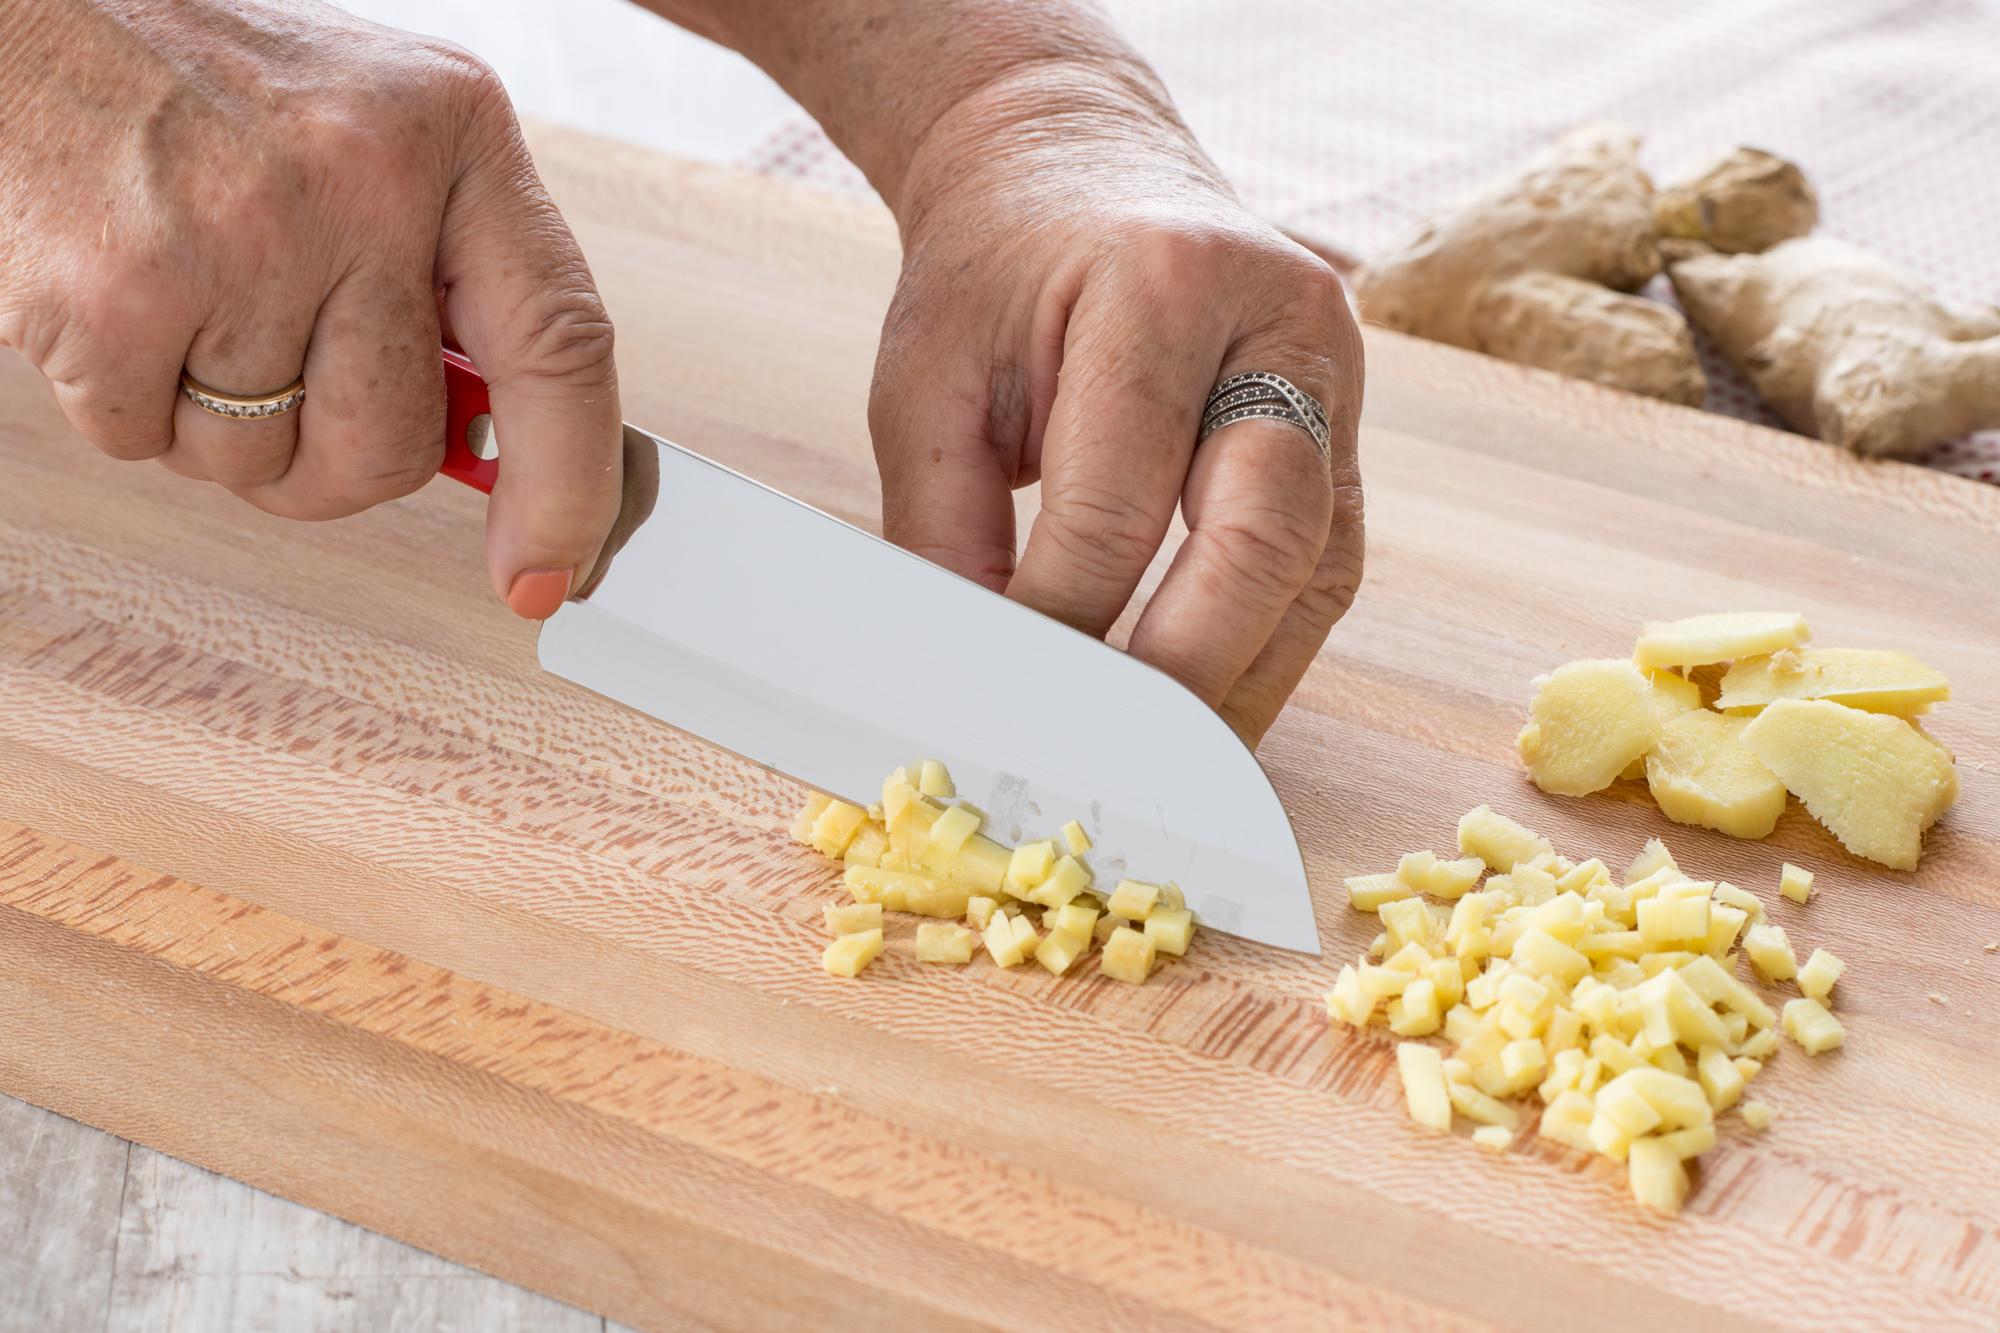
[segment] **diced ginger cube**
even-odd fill
[[[1643,1139],[1630,1144],[1628,1170],[1631,1189],[1636,1200],[1642,1205],[1670,1215],[1679,1213],[1689,1191],[1689,1180],[1683,1160],[1673,1146],[1657,1140]]]
[[[812,845],[813,840],[812,831],[815,822],[831,803],[833,798],[817,791],[809,793],[804,805],[790,827],[790,837],[803,844]]]
[[[810,834],[811,844],[817,851],[831,859],[839,859],[858,832],[868,821],[864,808],[842,801],[832,799],[813,823]]]
[[[1748,914],[1741,909],[1712,901],[1709,910],[1709,932],[1702,951],[1719,960],[1726,957],[1734,947],[1737,937],[1748,921]]]
[[[923,795],[935,798],[951,798],[956,796],[956,789],[945,766],[937,760],[927,759],[921,762],[917,787]]]
[[[1536,681],[1529,722],[1517,737],[1517,748],[1535,784],[1551,794],[1584,795],[1607,788],[1634,759],[1646,755],[1659,739],[1660,725],[1651,705],[1649,680],[1630,662],[1622,660],[1587,660],[1568,663]]]
[[[1764,920],[1764,910],[1760,901],[1754,894],[1726,882],[1719,882],[1712,893],[1714,901],[1737,908],[1745,912],[1752,923]]]
[[[1475,1146],[1490,1152],[1503,1153],[1510,1149],[1513,1139],[1513,1130],[1498,1126],[1481,1126],[1473,1131],[1471,1138]]]
[[[824,909],[824,920],[829,933],[836,936],[870,930],[881,930],[883,923],[883,905],[879,902],[855,902],[846,904],[828,904]]]
[[[1668,1130],[1712,1123],[1714,1113],[1706,1094],[1695,1080],[1650,1066],[1642,1066],[1618,1075],[1598,1093],[1600,1107],[1606,1094],[1621,1086],[1629,1086],[1659,1113],[1662,1123]]]
[[[1546,1053],[1541,1042],[1532,1039],[1510,1041],[1500,1052],[1501,1071],[1510,1084],[1523,1088],[1538,1083],[1546,1069]]]
[[[1047,879],[1055,864],[1055,845],[1052,840],[1045,839],[1022,844],[1012,850],[1004,879],[1011,891],[1020,892],[1037,887]]]
[[[1628,885],[1641,881],[1664,870],[1670,870],[1678,874],[1679,868],[1667,846],[1660,839],[1654,838],[1647,841],[1642,850],[1628,868],[1624,878]]]
[[[1420,1124],[1442,1133],[1451,1129],[1452,1107],[1440,1052],[1435,1047],[1413,1042],[1401,1042],[1397,1047],[1397,1063],[1409,1113]]]
[[[1392,953],[1414,942],[1427,951],[1438,942],[1439,930],[1436,921],[1423,901],[1415,899],[1405,899],[1385,903],[1377,910],[1389,937],[1389,946]]]
[[[1742,659],[1800,647],[1810,638],[1810,630],[1803,616],[1796,613],[1722,612],[1647,624],[1635,645],[1634,660],[1643,669],[1696,666]]]
[[[1160,885],[1132,879],[1122,879],[1117,885],[1107,903],[1107,910],[1113,915],[1132,921],[1144,921],[1158,903]]]
[[[970,961],[975,947],[976,937],[973,931],[963,926],[949,923],[926,922],[918,926],[915,945],[915,958],[921,962],[943,964],[963,964]]]
[[[1093,940],[1101,947],[1117,929],[1125,928],[1126,924],[1122,918],[1105,914],[1096,921],[1092,931]]]
[[[1001,968],[1010,968],[1024,963],[1026,956],[1022,941],[1017,937],[1012,918],[1001,912],[994,912],[982,932],[983,942],[994,963]]]
[[[1712,1124],[1690,1127],[1653,1136],[1654,1140],[1684,1162],[1712,1149],[1717,1141],[1716,1127]]]
[[[1765,1028],[1747,1036],[1738,1046],[1739,1056],[1754,1058],[1761,1060],[1767,1059],[1776,1052],[1778,1043],[1777,1032],[1771,1028]]]
[[[1060,831],[1068,851],[1071,855],[1079,857],[1091,850],[1093,843],[1079,822],[1073,819],[1065,823]]]
[[[1788,980],[1798,976],[1798,966],[1794,952],[1785,931],[1782,927],[1767,923],[1750,926],[1744,941],[1744,949],[1759,974],[1768,982]]]
[[[1081,935],[1088,939],[1092,938],[1101,910],[1086,900],[1078,899],[1067,903],[1055,910],[1052,920],[1053,930],[1066,931]],[[1045,913],[1044,920],[1048,924],[1052,919]]]
[[[1340,970],[1333,989],[1324,996],[1330,1018],[1357,1028],[1366,1027],[1372,1017],[1377,1000],[1362,989],[1354,966],[1344,965]]]
[[[1709,1045],[1702,1048],[1696,1063],[1698,1081],[1708,1096],[1712,1107],[1718,1113],[1726,1110],[1737,1102],[1745,1086],[1745,1079],[1731,1058],[1719,1046]]]
[[[1512,871],[1518,863],[1553,850],[1552,846],[1539,835],[1482,804],[1464,815],[1458,823],[1458,844],[1462,854],[1479,858],[1491,869],[1504,873]]]
[[[1024,955],[1032,955],[1040,938],[1033,923],[1024,915],[1014,915],[1011,921],[1012,928]]]
[[[1786,861],[1781,867],[1780,892],[1784,897],[1801,904],[1807,903],[1813,894],[1814,873]]]
[[[826,972],[831,975],[849,978],[857,977],[884,949],[884,936],[880,928],[837,936],[824,950],[822,962]]]
[[[1453,860],[1440,860],[1432,851],[1406,853],[1399,861],[1395,877],[1412,888],[1444,901],[1456,900],[1476,886],[1485,869],[1484,862],[1477,857],[1468,856]]]
[[[1786,1002],[1783,1008],[1782,1024],[1786,1033],[1811,1056],[1840,1047],[1844,1042],[1844,1029],[1837,1018],[1818,1000],[1810,997],[1803,997]]]
[[[904,769],[899,768],[884,781],[881,804],[883,808],[885,822],[895,822],[913,806],[923,804],[921,794]]]
[[[1628,1139],[1647,1134],[1660,1125],[1662,1118],[1657,1110],[1631,1083],[1615,1078],[1597,1093],[1595,1101],[1596,1114],[1612,1124]]]
[[[1439,958],[1427,963],[1420,971],[1420,975],[1431,982],[1438,998],[1439,1005],[1447,1010],[1459,1003],[1463,996],[1464,977],[1461,965],[1456,958]]]
[[[1588,1094],[1574,1088],[1562,1092],[1543,1111],[1537,1130],[1539,1136],[1581,1151],[1596,1151],[1587,1133],[1594,1117],[1593,1098]]]
[[[1863,712],[1828,700],[1780,700],[1769,705],[1746,726],[1741,740],[1849,851],[1895,869],[1914,869],[1921,854],[1924,833],[1958,797],[1959,782],[1950,752],[1909,721],[1893,715]]]
[[[951,860],[945,871],[948,879],[989,895],[1001,892],[1013,850],[983,834],[974,833]]]
[[[1395,873],[1350,877],[1344,880],[1351,908],[1363,912],[1377,912],[1383,903],[1416,897],[1419,890]]]
[[[861,826],[841,857],[847,863],[868,866],[879,866],[883,855],[889,846],[886,831],[880,824],[871,822]]]
[[[981,818],[969,806],[957,805],[946,810],[931,824],[928,847],[932,854],[941,860],[955,857],[971,836],[980,830]]]
[[[1441,1024],[1441,1012],[1434,984],[1426,978],[1419,978],[1410,982],[1401,993],[1390,1001],[1387,1012],[1387,1024],[1397,1035],[1411,1037],[1428,1035],[1437,1031]]]
[[[1113,930],[1105,942],[1100,958],[1100,970],[1104,975],[1133,984],[1141,984],[1147,979],[1155,960],[1155,944],[1141,931],[1125,925]]]
[[[973,896],[968,899],[967,917],[974,928],[984,931],[999,908],[999,902],[994,898],[983,896]]]
[[[1416,976],[1411,972],[1385,966],[1363,963],[1357,969],[1359,984],[1365,993],[1376,999],[1386,999],[1400,994]]]
[[[1035,960],[1053,975],[1063,975],[1090,946],[1089,935],[1062,930],[1054,930],[1041,940],[1034,953]]]
[[[1760,1100],[1752,1100],[1742,1103],[1741,1114],[1744,1122],[1751,1130],[1760,1132],[1768,1128],[1775,1116],[1775,1111],[1769,1104]]]
[[[1092,878],[1090,870],[1072,855],[1064,855],[1057,860],[1045,879],[1036,887],[1031,900],[1048,906],[1059,906],[1073,899],[1089,888]]]
[[[1178,885],[1170,881],[1160,886],[1159,904],[1177,910],[1182,909],[1186,907],[1185,895]]]
[[[1513,1106],[1481,1091],[1468,1080],[1454,1080],[1450,1078],[1451,1066],[1463,1062],[1447,1061],[1448,1091],[1454,1110],[1481,1125],[1502,1127],[1510,1133],[1518,1126],[1519,1115]]]
[[[1622,1162],[1627,1159],[1632,1139],[1619,1125],[1605,1115],[1601,1106],[1590,1122],[1587,1131],[1588,1142],[1595,1151],[1612,1160]]]
[[[1143,923],[1144,933],[1152,940],[1158,953],[1179,956],[1184,955],[1191,939],[1193,927],[1192,913],[1184,908],[1178,910],[1156,904]]]
[[[1845,963],[1825,949],[1816,949],[1798,973],[1797,980],[1803,994],[1824,1003],[1845,969]]]
[[[1908,654],[1890,650],[1806,648],[1736,661],[1723,678],[1715,707],[1727,713],[1751,714],[1779,699],[1824,699],[1862,710],[1912,716],[1951,696],[1947,678]]]
[[[1692,895],[1667,897],[1658,895],[1642,900],[1636,905],[1638,932],[1646,943],[1656,949],[1678,945],[1697,944],[1705,947],[1710,928],[1710,898],[1704,893],[1698,896]]]
[[[1786,807],[1787,794],[1784,785],[1741,740],[1750,721],[1698,709],[1673,718],[1662,727],[1655,747],[1644,758],[1648,789],[1664,815],[1676,822],[1713,829],[1738,838],[1756,839],[1768,836]]]
[[[1572,985],[1591,972],[1591,962],[1584,954],[1557,939],[1547,931],[1536,926],[1523,931],[1515,941],[1508,957],[1528,975],[1555,979],[1565,985]]]

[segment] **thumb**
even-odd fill
[[[623,458],[612,327],[577,244],[544,190],[510,115],[489,146],[461,170],[448,200],[439,243],[437,275],[446,323],[487,382],[501,462],[487,517],[487,559],[495,590],[519,616],[544,620],[588,581],[620,508]]]

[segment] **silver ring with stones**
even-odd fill
[[[1317,399],[1282,376],[1271,372],[1253,371],[1227,376],[1214,387],[1204,407],[1198,441],[1205,440],[1217,430],[1244,420],[1263,419],[1283,421],[1308,433],[1322,457],[1331,462],[1331,429],[1325,409]]]

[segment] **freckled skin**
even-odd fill
[[[1340,284],[1326,264],[1247,212],[1181,121],[1161,82],[1095,9],[1079,0],[648,0],[651,9],[747,55],[808,107],[874,183],[900,222],[905,262],[883,330],[869,409],[889,537],[951,568],[1100,637],[1120,618],[1178,511],[1190,533],[1131,632],[1129,650],[1184,681],[1253,743],[1268,727],[1359,586],[1362,558],[1361,488],[1354,448],[1362,385],[1362,347]],[[441,455],[439,336],[447,326],[488,378],[499,432],[515,441],[488,514],[494,591],[523,614],[547,614],[548,597],[513,598],[515,586],[583,588],[645,512],[653,481],[621,444],[611,329],[574,242],[539,185],[500,85],[474,58],[442,43],[368,24],[312,0],[6,0],[0,32],[0,214],[21,221],[0,235],[0,342],[31,357],[82,434],[106,452],[219,483],[279,515],[336,518],[425,484]],[[1333,429],[1327,457],[1305,431],[1273,421],[1240,422],[1195,447],[1204,402],[1219,379],[1244,369],[1278,373],[1321,401]],[[254,397],[306,380],[298,411],[253,421],[213,419],[178,394],[182,368],[212,389]],[[1042,507],[1018,559],[1012,489],[1040,482]]]

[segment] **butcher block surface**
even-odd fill
[[[2000,1322],[2000,949],[2000,765],[2000,491],[1902,465],[1852,462],[1819,444],[1372,333],[1364,452],[1370,533],[1367,586],[1261,752],[1305,845],[1326,956],[1319,961],[1210,935],[1147,984],[915,964],[909,922],[859,981],[822,973],[820,906],[841,896],[837,872],[784,836],[800,788],[539,672],[533,638],[487,588],[477,495],[447,482],[349,521],[291,526],[150,466],[111,463],[75,441],[24,364],[0,370],[0,1090],[642,1327],[1235,1327],[1993,1327]],[[1640,1212],[1615,1165],[1534,1139],[1497,1158],[1407,1120],[1386,1033],[1330,1030],[1319,995],[1377,926],[1346,908],[1339,880],[1451,842],[1457,815],[1484,800],[1542,830],[1564,851],[1621,863],[1657,834],[1692,868],[1755,889],[1799,947],[1840,954],[1846,1049],[1810,1060],[1789,1044],[1755,1088],[1781,1115],[1763,1136],[1730,1117],[1679,1220]],[[537,154],[618,318],[627,416],[857,523],[876,520],[864,404],[875,333],[897,270],[894,227],[876,207],[567,134],[540,133]],[[1723,608],[1804,610],[1822,644],[1906,648],[1947,673],[1957,696],[1929,721],[1959,756],[1964,792],[1913,875],[1851,859],[1795,806],[1761,845],[1668,824],[1635,784],[1580,801],[1542,796],[1511,756],[1530,677],[1568,658],[1622,654],[1641,620]],[[1804,907],[1776,898],[1781,858],[1816,871],[1823,892]],[[913,709],[942,703],[913,680]]]

